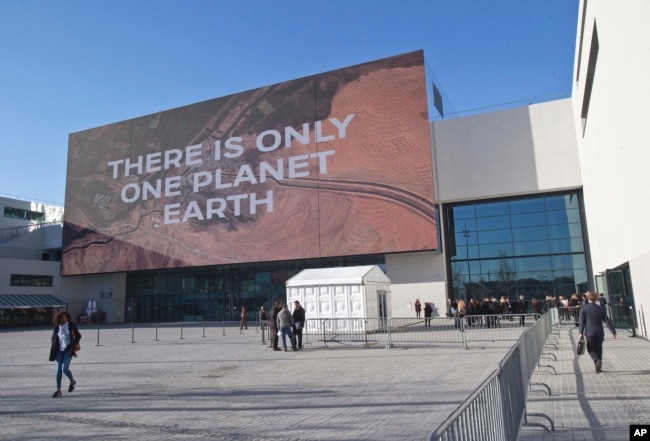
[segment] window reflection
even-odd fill
[[[588,278],[578,192],[466,204],[450,205],[445,210],[449,233],[451,238],[448,242],[450,265],[450,286],[454,298],[463,298],[506,295],[514,298],[520,294],[530,297],[542,298],[546,295],[569,295],[575,292],[583,292],[588,285]]]

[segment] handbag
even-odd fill
[[[74,347],[74,351],[77,352],[79,352],[81,348],[80,344],[76,344]]]
[[[578,342],[576,350],[577,355],[583,355],[585,352],[585,343],[584,336],[581,336]]]

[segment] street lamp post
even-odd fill
[[[467,229],[467,226],[465,221],[464,224],[464,230],[460,231],[465,239],[466,245],[466,258],[468,273],[468,275],[469,298],[473,297],[472,296],[471,279],[471,272],[469,260],[469,255],[468,238],[470,237],[470,233]]]

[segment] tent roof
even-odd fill
[[[28,294],[22,295],[10,295],[0,294],[0,309],[18,309],[41,308],[51,307],[58,308],[63,308],[67,307],[67,303],[51,295]]]
[[[389,279],[377,265],[368,265],[367,266],[345,267],[326,268],[316,269],[305,269],[286,281],[286,286],[324,285],[341,284],[362,284],[368,282],[390,283]]]

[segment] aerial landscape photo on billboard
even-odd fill
[[[63,245],[62,275],[72,275],[353,255],[405,252],[438,249],[423,52],[417,51],[260,88],[74,133],[69,138]]]

